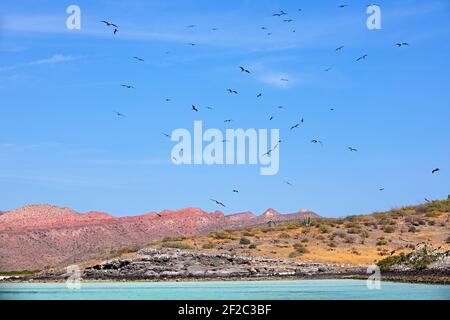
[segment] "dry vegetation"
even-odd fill
[[[377,212],[370,215],[351,216],[339,219],[329,218],[312,219],[308,218],[292,222],[269,226],[265,225],[241,230],[226,230],[212,233],[188,239],[184,238],[165,239],[161,242],[151,244],[169,248],[192,249],[213,252],[231,253],[270,257],[274,258],[279,257],[300,259],[305,261],[365,264],[376,262],[394,253],[408,252],[417,244],[423,242],[429,243],[436,247],[442,246],[448,248],[450,240],[450,200],[443,200],[417,206],[404,207],[386,212]]]

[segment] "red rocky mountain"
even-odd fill
[[[271,208],[258,216],[250,212],[244,212],[226,216],[220,211],[209,213],[197,208],[191,208],[176,210],[165,210],[158,213],[152,212],[142,215],[117,218],[106,213],[93,211],[82,214],[68,208],[64,208],[48,205],[30,205],[0,214],[0,271],[36,270],[52,266],[59,266],[97,257],[113,250],[133,245],[141,245],[167,237],[192,236],[219,230],[247,227],[273,222],[300,219],[306,216],[318,216],[312,212],[305,210],[290,214],[281,214]]]

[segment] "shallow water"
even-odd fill
[[[450,300],[450,285],[409,284],[403,283],[381,282],[381,290],[368,290],[365,280],[295,280],[291,281],[220,281],[198,282],[133,282],[81,283],[81,289],[68,289],[64,283],[26,283],[0,284],[0,299],[42,300],[43,299],[59,300],[76,299],[89,300],[104,299],[125,300],[129,299],[138,300],[163,300],[167,299],[176,300],[194,299],[205,300],[232,300],[253,299],[286,300],[351,300],[384,299],[391,300],[400,299],[415,300],[419,299]]]

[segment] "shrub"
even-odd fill
[[[220,240],[228,239],[232,239],[231,235],[228,232],[224,231],[219,231],[212,234],[213,239],[214,238]]]
[[[417,230],[414,226],[410,226],[408,230],[408,232],[415,233],[413,232],[417,232]]]
[[[242,245],[250,245],[251,243],[251,241],[247,238],[243,237],[241,238],[239,243]]]
[[[361,237],[365,238],[369,238],[369,232],[367,230],[363,230],[363,232],[362,230],[360,234],[361,236]]]
[[[300,244],[301,245],[297,245],[294,251],[289,254],[289,258],[294,258],[300,256],[304,254],[309,253],[309,250],[304,247]]]
[[[349,228],[347,231],[348,234],[358,234],[360,231],[360,229],[354,228]]]
[[[328,246],[331,248],[336,248],[337,246],[337,244],[335,242],[331,241],[328,243]]]
[[[381,238],[379,240],[378,238],[376,245],[379,246],[383,246],[388,244],[388,241],[386,239],[382,238]]]
[[[449,244],[450,244],[450,236],[446,239],[446,243]]]
[[[162,243],[161,247],[169,248],[182,249],[186,249],[191,250],[196,248],[187,243],[179,242],[165,242],[163,243]]]
[[[290,235],[288,233],[282,232],[284,233],[279,234],[279,238],[282,239],[286,239],[290,238]]]
[[[256,249],[257,247],[258,246],[254,243],[253,243],[249,245],[249,249]]]
[[[356,238],[355,237],[351,235],[347,235],[345,238],[345,242],[351,244],[355,242],[356,240]]]
[[[329,233],[330,232],[329,228],[325,226],[321,226],[319,229],[319,231],[323,234]]]
[[[394,227],[390,225],[386,226],[383,229],[384,232],[387,233],[394,233],[395,231],[395,227]]]
[[[304,238],[300,241],[303,243],[307,243],[310,241],[306,238]]]
[[[342,230],[337,230],[339,231],[335,231],[332,236],[334,237],[338,237],[342,239],[344,239],[345,238],[347,234],[346,232]]]
[[[202,248],[205,249],[213,249],[215,247],[213,243],[208,242],[208,243],[203,244]]]

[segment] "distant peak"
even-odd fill
[[[280,214],[279,212],[271,208],[267,209],[262,215],[264,217],[270,217],[279,216]]]

